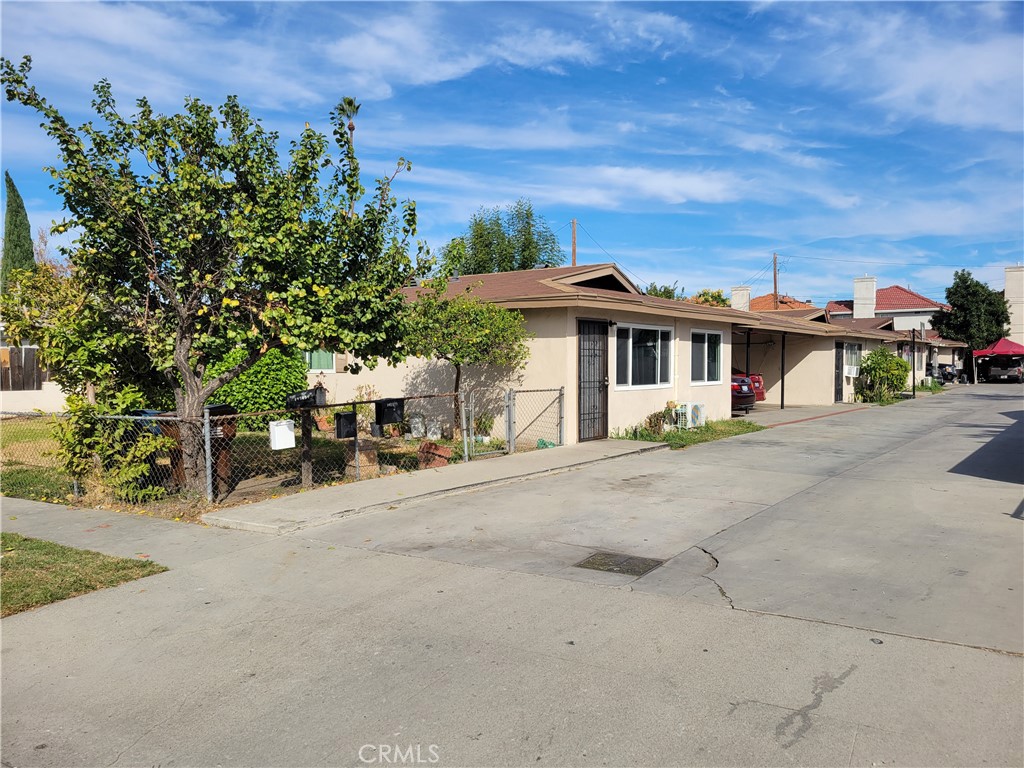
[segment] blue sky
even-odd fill
[[[421,237],[435,250],[463,230],[474,211],[529,197],[569,251],[571,218],[577,218],[579,262],[617,261],[638,284],[677,282],[689,292],[751,283],[755,295],[771,291],[771,253],[780,254],[780,290],[816,304],[852,296],[852,279],[869,273],[941,300],[956,268],[966,268],[995,288],[1003,288],[1003,266],[1024,261],[1024,3],[1012,3],[257,3],[54,3],[5,1],[1,5],[3,55],[14,60],[32,54],[34,84],[76,122],[86,121],[92,83],[107,77],[125,110],[144,94],[162,111],[177,111],[186,95],[217,103],[234,93],[286,141],[298,135],[306,121],[325,129],[330,108],[348,94],[362,103],[356,139],[365,174],[382,175],[400,155],[413,161],[413,172],[401,178],[397,194],[417,200]],[[43,168],[56,154],[31,111],[3,102],[2,166],[11,172],[26,202],[34,230],[62,214]]]

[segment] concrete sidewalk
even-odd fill
[[[442,468],[406,473],[309,491],[247,505],[228,508],[203,515],[203,521],[212,526],[264,533],[281,534],[325,524],[341,518],[376,509],[389,507],[407,501],[472,489],[570,469],[626,456],[667,449],[667,444],[611,439],[576,444],[451,465]]]

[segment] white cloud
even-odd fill
[[[676,16],[665,12],[653,12],[638,10],[628,4],[611,3],[602,6],[595,16],[596,20],[604,27],[598,31],[603,33],[612,48],[621,50],[640,49],[665,55],[676,52],[691,43],[695,37],[692,25]]]
[[[786,52],[791,77],[858,94],[866,101],[881,106],[894,116],[926,119],[942,124],[1020,132],[1024,102],[1024,73],[1021,66],[1024,49],[1019,31],[1003,31],[1000,16],[973,4],[906,7],[899,6],[846,4],[822,6],[780,6],[784,21],[775,37],[787,43]],[[950,6],[960,18],[952,22],[943,13]]]

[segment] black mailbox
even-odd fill
[[[286,403],[285,407],[288,409],[301,409],[322,407],[326,405],[326,390],[321,386],[299,392],[293,393],[286,396]]]
[[[211,421],[211,438],[216,439],[220,438],[229,440],[234,438],[237,426],[234,420],[218,420],[216,421]],[[235,415],[238,413],[237,409],[229,405],[217,404],[204,406],[204,410],[208,412],[211,418]]]
[[[399,398],[375,400],[375,422],[379,425],[401,423],[404,419],[404,399]]]
[[[351,438],[356,436],[356,414],[353,412],[340,412],[335,414],[335,435],[337,439],[342,439]]]

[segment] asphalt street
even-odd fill
[[[680,451],[661,451],[394,506],[280,536],[218,529],[3,499],[4,529],[117,554],[148,554],[171,571],[3,620],[2,761],[5,766],[612,765],[1020,765],[1024,762],[1024,664],[1024,427],[1020,386],[993,384],[787,426]],[[595,551],[652,558],[666,562],[642,577],[575,567]]]

